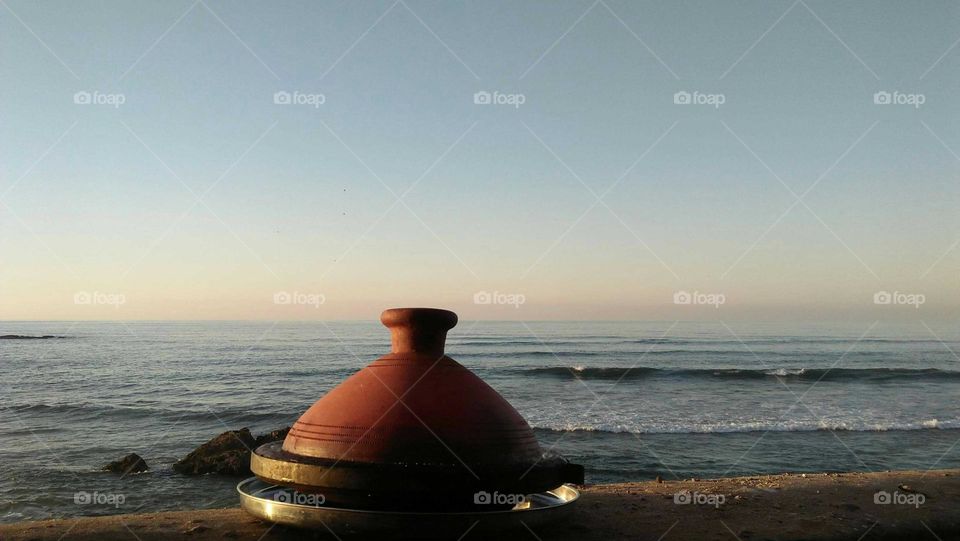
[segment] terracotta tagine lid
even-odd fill
[[[503,397],[473,373],[443,353],[446,333],[458,323],[455,312],[428,308],[400,308],[383,311],[381,322],[391,330],[392,352],[376,360],[324,395],[297,420],[283,443],[266,444],[255,451],[251,461],[252,471],[263,480],[307,491],[323,493],[328,503],[380,509],[465,509],[481,503],[474,496],[480,492],[526,494],[552,489],[566,482],[583,483],[583,469],[556,456],[545,454],[525,420]]]

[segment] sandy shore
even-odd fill
[[[865,539],[960,539],[960,470],[936,470],[928,472],[912,471],[879,473],[799,474],[700,480],[631,483],[587,486],[571,519],[566,524],[498,536],[497,539],[622,540],[740,539],[744,541],[764,539],[852,540]],[[329,532],[305,532],[277,527],[258,521],[236,508],[15,523],[0,526],[0,540],[61,541],[111,540],[140,541],[180,539],[207,540],[235,539],[240,540],[335,539]],[[902,503],[875,504],[875,494],[883,490]],[[675,504],[675,494],[684,490],[701,503]],[[463,540],[476,539],[480,536],[468,533]]]

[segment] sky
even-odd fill
[[[956,318],[960,304],[960,121],[960,6],[954,2],[834,1],[654,2],[597,1],[443,2],[62,1],[0,1],[0,320],[159,319],[372,319],[392,305],[450,307],[466,319]]]

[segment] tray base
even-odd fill
[[[531,495],[511,509],[490,511],[440,512],[421,511],[409,512],[360,510],[338,507],[326,507],[322,495],[298,492],[286,487],[267,483],[254,476],[239,483],[237,487],[243,509],[254,516],[273,523],[303,528],[329,530],[338,535],[348,535],[382,533],[420,538],[459,537],[469,530],[490,531],[531,528],[549,522],[555,522],[565,517],[572,509],[572,505],[579,497],[579,492],[571,485],[563,485],[551,490]]]

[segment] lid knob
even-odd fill
[[[457,325],[458,317],[454,312],[442,309],[426,308],[394,308],[385,310],[381,315],[381,322],[391,330],[392,353],[396,354],[401,353],[426,353],[442,355],[444,351],[444,347],[447,331]]]

